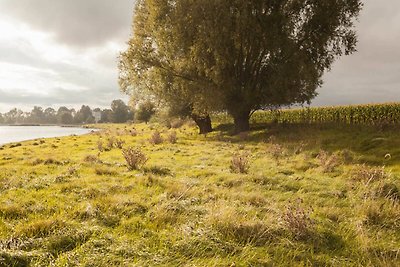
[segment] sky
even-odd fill
[[[63,105],[76,108],[88,103],[91,107],[109,107],[113,99],[129,99],[119,92],[117,62],[117,55],[126,48],[126,43],[130,35],[134,0],[0,0],[0,112],[6,112],[14,106],[28,111],[35,105],[56,108]],[[316,106],[390,102],[400,101],[400,0],[364,0],[365,5],[356,26],[359,38],[358,52],[338,60],[324,77],[324,85],[318,89],[319,95],[311,104]]]

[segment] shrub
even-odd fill
[[[306,209],[301,205],[304,200],[298,199],[296,204],[292,205],[288,205],[285,212],[283,216],[283,220],[285,223],[289,231],[293,234],[296,239],[301,240],[307,239],[313,233],[314,229],[314,225],[315,223],[310,217],[312,210]]]
[[[124,150],[123,148],[122,153],[125,159],[129,170],[136,170],[140,168],[146,163],[148,159],[144,153],[142,152],[140,148],[134,148],[130,147],[125,149]]]
[[[114,144],[116,148],[121,149],[122,149],[124,144],[125,144],[125,141],[121,139],[115,139],[115,140]]]
[[[149,140],[150,143],[154,145],[157,144],[161,144],[163,141],[163,137],[162,139],[160,132],[158,131],[154,131]]]
[[[250,162],[250,158],[248,153],[244,153],[238,154],[240,153],[237,153],[233,155],[231,162],[230,168],[233,173],[248,173]]]
[[[168,135],[168,139],[167,137],[169,143],[174,144],[177,142],[177,133],[174,131],[173,131]]]

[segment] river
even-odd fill
[[[0,145],[13,142],[17,142],[35,139],[42,138],[46,138],[66,136],[73,135],[79,135],[86,134],[92,131],[92,129],[88,129],[75,127],[46,126],[0,126]]]

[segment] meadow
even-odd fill
[[[87,135],[35,140],[5,145],[0,150],[0,266],[343,266],[400,266],[400,127],[393,125],[352,125],[336,123],[268,123],[257,120],[250,132],[231,136],[232,124],[216,123],[214,132],[206,135],[198,135],[195,126],[190,123],[175,122],[167,128],[164,124],[98,125],[100,131]]]

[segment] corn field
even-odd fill
[[[400,103],[389,103],[385,104],[374,104],[349,106],[327,107],[306,108],[298,109],[287,109],[272,111],[261,111],[254,113],[251,119],[252,123],[266,123],[270,122],[285,123],[301,123],[305,124],[318,123],[331,123],[354,124],[371,125],[394,124],[400,124]]]

